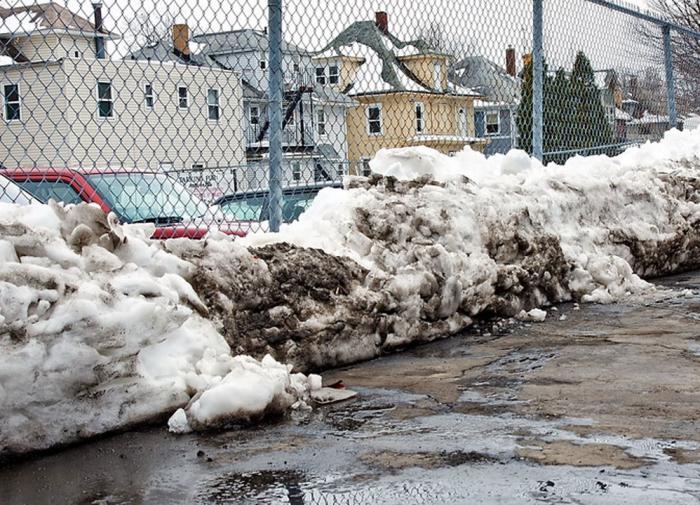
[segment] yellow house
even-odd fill
[[[480,98],[478,94],[450,83],[447,76],[450,56],[436,51],[420,40],[402,42],[389,32],[387,13],[377,12],[375,21],[355,22],[333,39],[328,46],[314,57],[315,77],[320,84],[329,85],[355,99],[360,105],[349,110],[347,119],[348,156],[351,174],[368,172],[368,160],[381,148],[388,148],[424,145],[448,154],[463,149],[466,145],[481,151],[486,144],[486,139],[476,137],[474,121],[474,100]]]

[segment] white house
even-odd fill
[[[9,167],[119,167],[172,170],[199,170],[210,167],[239,167],[245,163],[245,147],[242,124],[242,86],[240,77],[230,70],[189,66],[173,62],[158,62],[106,59],[105,41],[116,36],[103,28],[100,7],[96,6],[94,23],[55,3],[0,9],[0,47],[8,64],[0,67],[3,121],[0,125],[0,162]]]

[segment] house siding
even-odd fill
[[[476,135],[480,137],[485,137],[489,142],[484,148],[484,154],[488,156],[495,154],[504,154],[515,147],[515,138],[512,112],[508,109],[480,108],[475,111],[475,117]],[[486,135],[486,112],[498,109],[500,121],[500,132],[496,135]]]
[[[347,122],[348,134],[348,155],[351,166],[360,160],[373,157],[379,149],[401,147],[417,144],[410,140],[416,136],[415,102],[423,102],[425,123],[423,134],[434,135],[460,135],[458,120],[458,111],[462,106],[465,110],[467,125],[466,136],[475,137],[473,98],[469,97],[412,93],[391,93],[383,95],[353,97],[360,102],[360,106],[349,110]],[[382,105],[382,121],[383,135],[370,135],[367,131],[366,109],[375,102]],[[431,146],[444,153],[448,153],[463,146],[437,144]]]
[[[72,126],[75,141],[72,147],[75,165],[136,167],[158,169],[161,162],[171,162],[176,169],[189,169],[195,163],[203,163],[208,167],[228,167],[242,164],[245,158],[242,127],[241,90],[239,78],[235,73],[213,69],[166,64],[152,64],[136,61],[104,61],[66,60],[64,64],[69,80],[69,103],[85,104],[76,110],[75,121]],[[98,81],[111,81],[114,100],[114,117],[108,119],[97,117],[96,85]],[[206,100],[208,88],[219,89],[220,121],[208,121]],[[146,108],[143,87],[148,81],[154,85],[155,105],[153,110]],[[178,107],[177,87],[181,85],[188,87],[189,107],[183,110]]]
[[[44,166],[93,167],[135,167],[143,169],[158,169],[161,162],[170,162],[178,169],[190,168],[193,163],[203,162],[208,166],[228,167],[242,164],[245,159],[243,135],[240,80],[235,73],[221,70],[132,61],[68,59],[61,62],[0,68],[0,81],[11,82],[19,79],[23,103],[21,124],[4,123],[1,146],[4,164],[21,167]],[[96,83],[103,80],[111,82],[114,101],[114,117],[108,120],[97,116]],[[220,118],[218,122],[208,121],[206,95],[208,88],[220,89]],[[177,84],[188,85],[191,107],[183,111],[177,108]],[[152,81],[156,94],[155,110],[145,108],[143,84]]]
[[[66,77],[60,64],[52,63],[31,65],[25,64],[0,69],[0,91],[5,84],[19,84],[21,101],[21,121],[4,121],[4,101],[2,107],[0,142],[0,163],[8,167],[41,167],[64,166],[71,157],[71,136],[65,133],[71,130],[66,126],[71,124],[70,109],[67,105],[65,91]]]

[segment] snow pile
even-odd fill
[[[289,368],[268,357],[261,362],[245,356],[232,357],[228,343],[204,316],[209,312],[186,279],[195,267],[164,250],[166,244],[147,240],[152,231],[148,225],[126,228],[119,227],[113,215],[107,216],[97,207],[84,204],[67,208],[35,204],[27,206],[0,204],[0,454],[45,448],[156,418],[190,403],[191,397],[199,397],[190,407],[197,428],[253,418],[286,409],[309,395],[306,377],[291,374]],[[217,400],[223,394],[232,396],[228,403]]]
[[[613,159],[603,156],[571,159],[565,166],[543,166],[520,151],[488,158],[469,149],[451,158],[424,147],[380,151],[371,163],[374,174],[368,178],[350,178],[346,190],[324,189],[299,221],[283,227],[280,233],[250,235],[244,242],[253,248],[284,242],[300,247],[318,248],[332,255],[353,259],[369,272],[364,279],[356,279],[354,297],[365,297],[366,307],[374,316],[375,353],[412,342],[429,340],[465,328],[476,315],[514,316],[525,310],[571,299],[606,303],[652,288],[637,275],[655,275],[700,266],[700,179],[700,131],[684,132],[671,131],[663,142],[634,148]],[[313,318],[342,325],[350,342],[357,336],[337,308],[344,300],[334,300],[334,309]],[[280,350],[276,356],[297,363],[297,358]]]

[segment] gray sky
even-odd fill
[[[388,11],[391,31],[401,38],[412,37],[431,24],[438,25],[448,39],[463,49],[463,53],[482,54],[504,66],[504,50],[512,44],[520,55],[531,50],[531,0],[283,0],[285,11],[285,39],[311,49],[321,48],[342,29],[355,20],[372,19],[376,10]],[[577,51],[584,50],[590,57],[595,68],[642,68],[659,56],[651,53],[636,39],[633,23],[628,16],[610,11],[582,0],[545,0],[545,50],[551,67],[563,66],[569,68]],[[149,18],[151,23],[173,18],[180,22],[187,22],[194,33],[245,28],[263,29],[267,24],[267,1],[261,0],[103,0],[107,26],[122,34],[124,38],[115,49],[118,55],[134,49],[133,33],[136,19]],[[56,0],[87,17],[93,16],[90,0]],[[34,3],[26,0],[0,0],[0,5]],[[647,9],[646,0],[632,0],[627,2]]]

